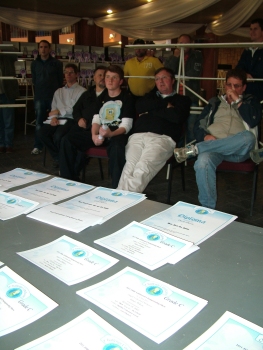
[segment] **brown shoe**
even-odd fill
[[[14,151],[12,147],[7,147],[6,149],[6,153],[13,153],[13,151]]]
[[[6,150],[5,147],[0,147],[0,153],[5,153]]]

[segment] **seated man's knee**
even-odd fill
[[[200,154],[199,154],[197,159],[194,165],[194,169],[203,168],[205,168],[207,165],[211,160],[211,154],[207,152],[205,152]]]

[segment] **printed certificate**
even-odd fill
[[[0,220],[7,220],[28,212],[28,211],[33,210],[37,207],[38,203],[18,196],[16,196],[10,193],[0,192]]]
[[[162,231],[191,242],[195,244],[199,244],[229,224],[237,218],[236,216],[199,206],[194,205],[179,201],[178,203],[168,209],[150,217],[142,222],[144,224],[158,229]]]
[[[94,188],[94,186],[89,185],[60,178],[55,177],[47,181],[26,187],[16,191],[12,192],[13,194],[35,201],[39,202],[39,207],[40,207],[63,200],[70,197],[74,196]]]
[[[57,304],[33,286],[6,266],[0,269],[0,336],[10,333],[27,325],[37,320],[58,306]]]
[[[98,350],[143,350],[95,313],[90,309],[70,322],[54,331],[44,336],[18,348],[15,350],[48,350],[68,349],[81,350],[85,349]]]
[[[106,270],[118,262],[118,260],[71,238],[66,236],[62,236],[54,241],[45,245],[30,250],[16,253],[36,265],[68,285],[72,285],[81,282],[94,276]]]
[[[256,325],[234,314],[227,311],[223,315],[219,320],[215,323],[204,333],[192,343],[183,350],[223,350],[221,349],[228,350],[236,349],[249,350],[262,350],[263,346],[263,328]]]
[[[98,216],[102,219],[101,224],[126,209],[146,199],[145,195],[143,194],[106,188],[102,187],[98,187],[88,193],[82,195],[74,198],[65,202],[59,204],[59,206],[80,211],[94,215]]]
[[[118,273],[99,283],[81,290],[76,293],[88,300],[135,329],[149,338],[159,344],[174,333],[189,321],[206,306],[207,301],[193,295],[131,268],[127,267]]]
[[[43,179],[49,176],[49,175],[36,172],[33,171],[20,168],[16,168],[12,170],[5,173],[0,174],[0,187],[1,191],[4,191],[10,188],[23,185],[37,180]]]
[[[176,258],[176,255],[180,255],[181,259],[183,258],[183,254],[194,244],[191,243],[164,233],[158,230],[136,222],[133,222],[125,227],[110,235],[94,241],[94,242],[119,254],[124,256],[149,269],[153,270]]]
[[[27,217],[49,224],[73,232],[78,233],[90,226],[93,226],[97,224],[100,224],[102,219],[100,217],[87,213],[79,211],[66,208],[58,205],[50,204],[35,211],[28,215]]]

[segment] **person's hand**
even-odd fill
[[[92,139],[94,144],[97,146],[99,146],[103,144],[104,140],[104,137],[103,139],[99,138],[99,137],[98,133],[97,135],[92,135]]]
[[[102,137],[107,138],[112,137],[112,130],[111,132],[110,128],[105,129],[101,126],[99,130],[99,133]]]
[[[168,101],[167,108],[173,108],[174,106],[169,102]]]
[[[207,135],[204,137],[204,141],[216,140],[216,138],[212,135]]]
[[[180,49],[176,48],[175,49],[173,54],[175,57],[179,57],[180,55]]]
[[[226,93],[227,99],[229,102],[233,102],[239,99],[239,95],[236,91],[231,89],[227,89]]]
[[[52,126],[55,126],[59,125],[59,120],[55,117],[53,117],[50,122],[51,127]]]
[[[49,112],[49,116],[55,116],[60,115],[60,111],[57,109],[55,110],[53,110]]]
[[[79,127],[86,129],[86,120],[84,118],[80,118],[82,119],[79,119],[78,124]]]

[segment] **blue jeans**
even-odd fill
[[[227,137],[227,138],[201,142],[196,145],[198,149],[198,157],[194,166],[199,193],[198,199],[202,206],[214,209],[216,205],[217,198],[216,183],[216,168],[223,160],[231,162],[241,162],[249,158],[250,151],[254,148],[256,140],[254,134],[249,131],[243,131],[233,136]]]
[[[6,107],[8,108],[0,108],[0,147],[13,147],[14,131],[14,108],[10,108]],[[5,94],[0,94],[0,104],[14,104],[15,100],[10,99],[9,100]]]
[[[34,102],[36,118],[36,128],[38,131],[43,124],[43,121],[47,119],[48,115],[48,112],[50,112],[51,108],[52,99],[48,99],[46,100],[35,100]],[[35,148],[37,148],[41,150],[43,148],[43,144],[39,138],[38,136],[38,132],[36,130],[35,135],[34,149]]]

